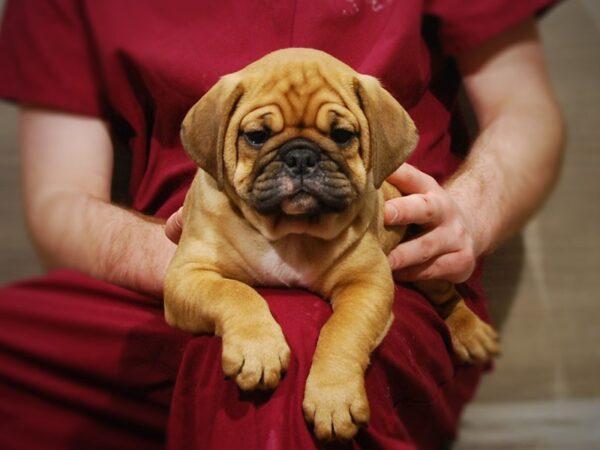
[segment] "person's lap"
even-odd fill
[[[0,399],[0,449],[33,448],[41,443],[47,448],[160,448],[181,449],[207,448],[284,449],[306,449],[317,446],[303,417],[301,406],[304,386],[319,330],[331,313],[328,304],[315,296],[300,290],[260,289],[285,334],[292,351],[292,360],[287,374],[273,393],[243,394],[233,381],[224,378],[220,365],[221,340],[211,336],[192,336],[166,326],[160,301],[71,272],[62,272],[10,286],[0,291]],[[472,396],[482,371],[480,366],[456,366],[449,351],[450,341],[443,321],[425,299],[413,291],[399,286],[394,309],[396,319],[389,333],[374,354],[365,379],[371,407],[370,426],[360,431],[353,445],[358,448],[436,448],[453,436],[461,407]],[[482,314],[483,301],[470,305]]]

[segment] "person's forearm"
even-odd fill
[[[527,19],[476,47],[456,56],[464,87],[480,127],[481,131],[466,160],[456,174],[442,187],[429,176],[408,165],[401,166],[389,179],[399,190],[412,194],[386,202],[386,224],[393,225],[421,224],[423,232],[414,239],[404,242],[391,251],[389,257],[396,279],[406,281],[437,279],[460,283],[470,278],[480,256],[492,251],[507,238],[519,230],[544,201],[556,180],[559,172],[564,138],[564,125],[545,67],[542,48],[533,19]]]
[[[49,194],[35,206],[36,213],[29,216],[29,227],[37,248],[48,268],[67,268],[77,270],[112,283],[157,296],[162,296],[162,283],[167,265],[175,250],[175,245],[164,235],[164,227],[162,223],[97,199],[77,193],[64,192],[53,195]]]
[[[481,134],[475,142],[467,159],[460,170],[445,186],[448,191],[471,221],[479,255],[491,252],[506,239],[518,231],[541,205],[549,193],[559,174],[564,138],[564,126],[559,110],[551,96],[541,100],[524,99],[512,102],[501,109],[484,125]]]

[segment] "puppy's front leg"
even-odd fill
[[[239,387],[244,390],[263,389],[272,389],[276,387],[290,360],[290,351],[281,329],[272,316],[266,302],[253,288],[239,281],[224,278],[216,272],[197,268],[192,264],[174,265],[168,270],[165,282],[165,318],[170,325],[195,333],[215,333],[223,338],[222,364],[225,375],[234,377]]]
[[[307,421],[313,422],[316,437],[326,440],[352,438],[358,430],[358,426],[368,423],[369,417],[369,407],[364,384],[364,374],[369,362],[370,354],[383,338],[392,320],[393,282],[387,260],[383,255],[378,263],[358,272],[354,271],[341,279],[332,294],[333,314],[322,328],[306,385],[303,409]]]

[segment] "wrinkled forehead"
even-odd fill
[[[246,87],[244,97],[248,110],[242,120],[242,126],[248,125],[252,122],[263,121],[272,129],[288,126],[301,128],[312,127],[327,130],[336,119],[355,122],[348,105],[350,99],[344,89],[343,83],[319,64],[299,62],[272,67],[270,71],[259,76],[254,75]]]

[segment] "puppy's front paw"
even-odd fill
[[[338,440],[347,440],[353,438],[360,426],[366,425],[369,419],[369,406],[364,384],[364,378],[361,370],[343,373],[344,369],[337,368],[336,372],[328,371],[318,375],[312,370],[307,380],[303,405],[304,416],[307,421],[314,424],[314,432],[318,439],[327,441]],[[331,376],[334,372],[335,376]]]
[[[234,377],[239,387],[243,390],[252,390],[257,389],[270,390],[275,388],[278,384],[282,375],[288,368],[291,353],[280,327],[272,318],[271,320],[265,323],[253,323],[247,322],[240,326],[230,328],[222,336],[223,340],[222,363],[224,373],[228,376]]]
[[[464,306],[456,309],[451,315],[446,318],[446,323],[450,332],[455,353],[462,362],[468,363],[485,362],[496,356],[500,353],[500,349],[498,335],[492,327],[483,321],[473,312],[468,307]]]

